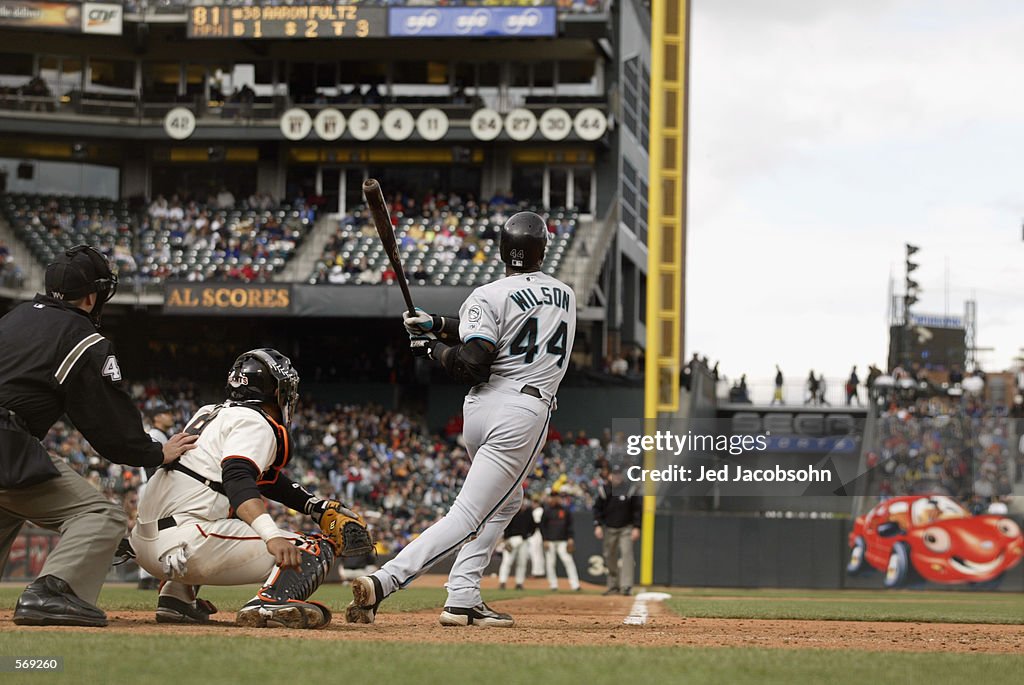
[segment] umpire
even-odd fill
[[[608,570],[606,595],[618,594],[631,595],[635,569],[633,549],[635,542],[639,539],[642,516],[642,497],[636,494],[634,484],[625,484],[621,466],[613,466],[607,480],[601,483],[593,509],[596,539],[603,541],[604,558]]]
[[[46,293],[20,305],[0,319],[0,572],[5,566],[12,545],[25,520],[60,533],[60,541],[47,558],[40,576],[20,595],[13,620],[18,625],[57,625],[106,626],[106,616],[95,604],[115,550],[126,531],[126,514],[56,456],[49,454],[40,442],[58,419],[66,415],[100,455],[113,462],[133,466],[155,466],[175,460],[192,447],[195,436],[174,435],[163,448],[144,433],[139,413],[121,386],[121,372],[111,343],[98,332],[102,307],[116,292],[117,280],[104,256],[84,244],[68,251],[47,267],[45,278]]]

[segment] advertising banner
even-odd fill
[[[549,7],[453,7],[431,8],[390,8],[388,20],[389,36],[397,37],[554,37],[557,31],[556,8]]]

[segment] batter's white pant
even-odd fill
[[[261,584],[268,579],[275,565],[274,557],[268,552],[266,544],[249,525],[239,519],[224,519],[214,521],[196,520],[180,521],[178,526],[158,531],[156,522],[138,523],[131,533],[131,543],[136,553],[139,566],[158,578],[190,585],[218,585],[225,586]]]
[[[481,604],[480,581],[509,520],[520,508],[523,495],[521,486],[546,438],[550,409],[547,402],[506,386],[499,388],[488,383],[474,388],[467,394],[464,404],[464,438],[472,463],[462,488],[448,513],[414,540],[375,574],[386,596],[407,585],[433,565],[461,548],[449,576],[447,606],[467,608]]]
[[[575,590],[581,587],[576,566],[572,555],[567,550],[568,541],[544,541],[547,578],[550,588],[554,590],[558,589],[558,577],[556,571],[556,555],[561,561],[565,569],[571,590]]]
[[[516,535],[505,539],[505,549],[499,571],[499,582],[504,585],[508,579],[514,563],[515,566],[515,580],[517,585],[523,585],[525,581],[526,567],[528,556],[528,544],[523,536]]]

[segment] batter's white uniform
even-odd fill
[[[141,498],[137,524],[131,534],[131,543],[137,555],[138,564],[156,577],[192,585],[235,585],[264,583],[275,566],[275,560],[258,534],[244,520],[229,518],[230,505],[227,497],[185,473],[160,469],[147,483],[145,497]],[[189,428],[196,430],[205,422],[193,449],[180,458],[182,465],[218,484],[222,479],[221,462],[229,456],[251,460],[260,473],[260,481],[274,477],[283,464],[278,464],[278,445],[274,430],[259,412],[243,406],[223,406],[213,419],[208,418],[217,405],[206,405],[189,421]],[[159,531],[158,521],[172,516],[177,525]]]
[[[375,573],[385,596],[405,586],[430,566],[462,547],[449,576],[447,606],[468,608],[481,604],[480,581],[508,522],[519,509],[523,495],[521,486],[545,442],[557,391],[569,363],[576,327],[576,304],[573,289],[551,276],[535,272],[515,274],[476,289],[460,308],[459,336],[464,343],[480,337],[493,343],[497,349],[489,381],[472,387],[464,401],[464,438],[472,463],[462,488],[449,512]]]

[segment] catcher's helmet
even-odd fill
[[[274,404],[280,408],[284,425],[289,424],[298,399],[299,376],[288,358],[276,350],[269,348],[259,348],[244,353],[236,359],[229,373],[226,389],[227,398],[235,403],[258,405],[265,403]]]
[[[95,325],[99,328],[103,305],[113,297],[117,290],[118,280],[105,257],[95,249],[86,245],[79,245],[68,250],[47,267],[45,274],[45,290],[50,297],[67,301],[79,300],[92,293],[97,293],[97,300],[90,317]]]
[[[538,214],[531,212],[519,212],[509,218],[501,229],[500,238],[500,253],[502,261],[513,271],[522,272],[538,271],[543,261],[549,235],[546,223]]]

